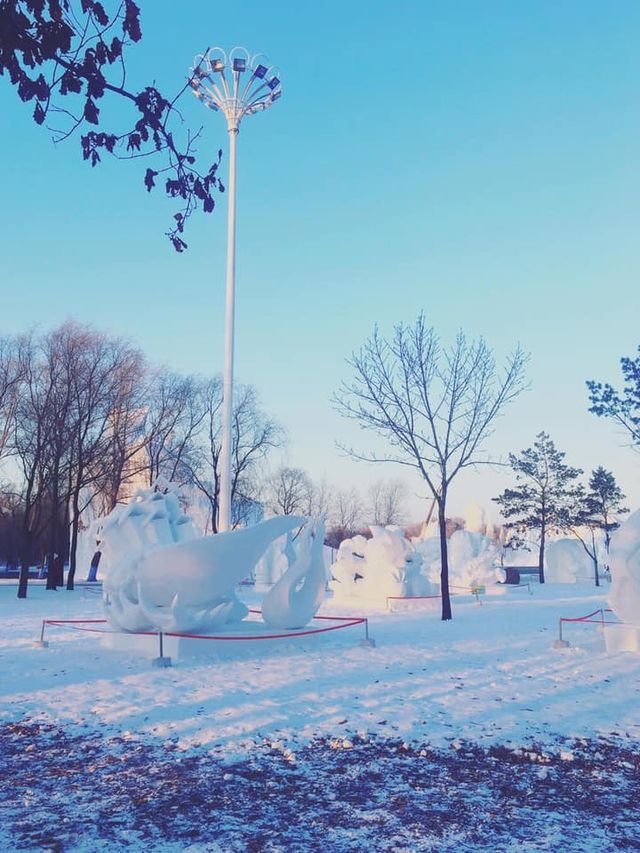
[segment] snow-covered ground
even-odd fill
[[[102,648],[100,636],[58,627],[47,628],[48,648],[32,648],[43,618],[100,618],[102,605],[95,591],[47,592],[41,584],[31,583],[27,601],[17,601],[15,584],[0,585],[0,724],[5,724],[5,737],[63,730],[66,738],[100,739],[103,744],[135,743],[139,749],[170,749],[173,756],[210,755],[222,766],[241,766],[266,750],[292,769],[322,743],[325,754],[363,751],[365,744],[393,744],[415,755],[474,750],[506,749],[509,754],[547,755],[547,760],[572,762],[581,739],[636,750],[640,735],[640,658],[631,654],[607,656],[599,626],[574,624],[564,630],[572,646],[560,651],[553,649],[559,616],[579,616],[605,605],[606,587],[601,593],[589,585],[535,587],[530,597],[524,589],[508,589],[501,595],[485,595],[480,606],[470,597],[454,597],[454,620],[441,623],[437,601],[406,612],[368,614],[376,648],[360,646],[361,627],[318,636],[267,643],[245,642],[232,651],[212,648],[210,659],[178,660],[170,669],[154,669],[148,657]],[[369,849],[449,849],[441,838],[435,847],[405,839],[399,845]],[[355,835],[355,841],[337,842],[333,849],[356,849],[368,837]],[[299,849],[289,843],[281,847],[233,847],[230,840],[225,849]],[[594,849],[614,849],[603,836]],[[32,849],[85,849],[80,846],[36,847]],[[346,614],[327,603],[322,612]],[[166,849],[146,842],[140,849]],[[536,845],[525,849],[561,849]],[[6,728],[18,722],[24,729]]]

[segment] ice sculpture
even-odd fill
[[[356,536],[341,543],[336,560],[331,569],[333,579],[330,584],[336,601],[352,602],[356,600],[385,606],[389,596],[411,596],[429,594],[430,585],[420,572],[422,561],[412,544],[405,538],[402,530],[394,526],[371,526],[372,539],[361,536]]]
[[[549,583],[575,583],[577,579],[587,579],[593,572],[591,559],[580,542],[576,539],[562,538],[549,543],[545,550],[545,581]]]
[[[289,566],[262,601],[262,619],[270,626],[280,628],[298,628],[306,625],[318,610],[324,598],[326,589],[326,571],[324,559],[324,524],[320,520],[314,526],[307,524],[295,541],[288,533],[285,552],[289,560]]]
[[[457,530],[449,537],[447,551],[449,571],[449,585],[453,588],[471,589],[480,586],[488,586],[504,580],[505,572],[496,565],[497,561],[498,549],[494,541],[480,533],[467,530]],[[432,584],[440,584],[440,575],[441,567],[439,538],[435,537],[418,543],[418,552],[422,555],[426,574]]]
[[[609,557],[609,563],[611,575],[611,589],[608,601],[613,611],[622,621],[640,627],[640,509],[632,514],[612,535]]]
[[[257,563],[254,574],[255,580],[255,590],[260,591],[270,590],[288,569],[295,556],[292,550],[292,540],[291,533],[274,540]]]
[[[187,517],[182,514],[174,496],[146,490],[138,493],[128,506],[117,508],[102,524],[101,545],[109,568],[103,582],[103,595],[107,619],[114,628],[126,631],[160,630],[177,632],[204,633],[228,623],[243,619],[248,611],[235,595],[235,586],[253,570],[259,558],[274,539],[306,524],[307,518],[288,516],[275,517],[252,527],[204,537],[198,535]],[[320,583],[311,558],[301,556],[296,561],[296,586],[307,590],[302,598],[281,596],[276,604],[270,601],[269,610],[271,622],[299,622],[306,615],[307,622],[319,607],[324,589],[324,575]]]
[[[464,514],[464,530],[471,532],[484,534],[486,530],[486,514],[484,510],[479,504],[475,503],[466,507]]]

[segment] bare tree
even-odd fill
[[[333,537],[341,540],[353,536],[360,525],[362,520],[362,503],[359,495],[355,488],[335,491],[330,515]]]
[[[0,342],[0,461],[3,456],[11,435],[12,427],[25,374],[26,341],[15,337],[1,337]]]
[[[303,469],[294,467],[281,466],[269,480],[267,486],[269,507],[275,514],[288,515],[302,514],[309,511],[313,498],[313,487],[310,477]]]
[[[395,327],[393,338],[385,339],[376,328],[372,337],[349,361],[355,373],[353,381],[344,383],[333,399],[340,412],[388,441],[391,450],[383,454],[346,451],[356,458],[374,462],[391,462],[416,469],[426,483],[438,506],[441,560],[442,620],[452,618],[448,578],[446,523],[446,507],[449,488],[456,475],[465,468],[489,461],[481,456],[484,442],[492,431],[492,424],[503,408],[523,390],[524,354],[519,347],[508,358],[502,373],[498,373],[492,352],[483,339],[471,342],[460,332],[451,348],[443,349],[433,328],[426,325],[424,316],[420,315],[412,327],[401,324]]]
[[[98,494],[100,501],[100,514],[107,514],[121,501],[128,497],[130,487],[148,467],[148,459],[146,451],[147,437],[145,430],[145,420],[147,397],[144,388],[144,379],[147,368],[141,352],[130,346],[122,354],[115,372],[109,418],[109,441],[100,476]]]
[[[113,476],[109,470],[112,444],[117,439],[112,428],[114,407],[121,397],[123,380],[128,388],[131,379],[122,368],[136,362],[141,355],[126,339],[114,338],[86,327],[76,326],[74,330],[73,366],[69,376],[72,398],[70,480],[69,502],[71,534],[67,588],[73,589],[76,567],[77,544],[82,514]]]
[[[316,483],[311,481],[311,490],[308,503],[303,514],[316,518],[324,518],[325,520],[329,517],[331,509],[332,489],[325,479]]]
[[[368,492],[369,504],[367,512],[372,524],[385,526],[390,525],[400,525],[403,520],[403,513],[402,504],[406,490],[400,481],[379,480],[371,486]]]
[[[150,486],[161,476],[167,480],[183,484],[188,478],[188,456],[193,454],[195,437],[207,414],[207,407],[202,391],[202,385],[194,376],[182,376],[159,369],[153,376],[149,389],[149,403],[145,418],[146,447],[148,458],[148,481]]]
[[[284,435],[281,427],[261,411],[255,390],[250,386],[240,386],[235,387],[232,428],[232,520],[234,525],[245,522],[247,509],[256,505],[258,472],[270,451],[282,444]],[[205,383],[202,391],[205,415],[200,425],[194,451],[184,462],[191,482],[203,493],[209,502],[213,533],[218,531],[219,496],[220,486],[220,459],[222,436],[222,381],[219,376]]]

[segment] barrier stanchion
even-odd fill
[[[230,642],[249,641],[264,641],[284,639],[294,639],[300,637],[326,633],[360,625],[364,625],[365,637],[360,644],[371,647],[375,646],[375,640],[369,636],[368,621],[365,617],[315,616],[311,620],[339,623],[324,627],[311,628],[304,630],[294,630],[284,633],[245,635],[206,635],[183,632],[153,631],[134,631],[130,632],[106,630],[87,626],[97,624],[106,625],[107,619],[92,619],[64,620],[42,619],[40,639],[33,642],[33,646],[46,647],[50,644],[44,640],[45,626],[64,627],[85,632],[107,634],[120,634],[126,636],[157,636],[159,644],[159,657],[153,660],[154,666],[165,667],[171,666],[171,658],[164,655],[164,637],[170,637],[208,641]],[[255,614],[261,614],[260,610],[249,610]]]
[[[606,625],[619,625],[626,624],[618,621],[609,621],[605,619],[605,612],[614,612],[608,608],[598,608],[592,612],[581,617],[560,617],[558,621],[558,637],[552,646],[557,649],[563,649],[567,648],[571,645],[563,636],[563,623],[597,624],[603,632]],[[600,618],[593,619],[599,615]]]
[[[163,631],[158,632],[159,644],[159,656],[153,659],[152,664],[154,667],[163,668],[167,668],[172,666],[172,661],[170,656],[165,657],[163,651]]]
[[[39,639],[32,642],[32,647],[37,648],[47,648],[49,644],[48,641],[44,641],[45,626],[46,628],[47,620],[42,619],[42,623],[40,637]]]
[[[364,620],[365,638],[360,641],[360,647],[375,647],[376,643],[374,639],[369,636],[368,619],[365,618]]]

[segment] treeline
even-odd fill
[[[19,597],[25,596],[29,565],[47,562],[47,586],[51,589],[63,584],[63,565],[69,560],[68,587],[73,588],[76,566],[76,551],[83,515],[90,506],[99,515],[105,514],[140,485],[151,485],[160,479],[194,485],[209,503],[212,530],[217,530],[221,436],[222,383],[219,377],[211,379],[181,375],[149,364],[140,350],[129,341],[73,322],[67,322],[52,332],[0,337],[0,461],[5,479],[0,488],[0,559],[20,567]],[[236,524],[252,509],[259,469],[271,449],[283,443],[283,429],[261,410],[254,388],[238,385],[234,402],[232,503]]]

